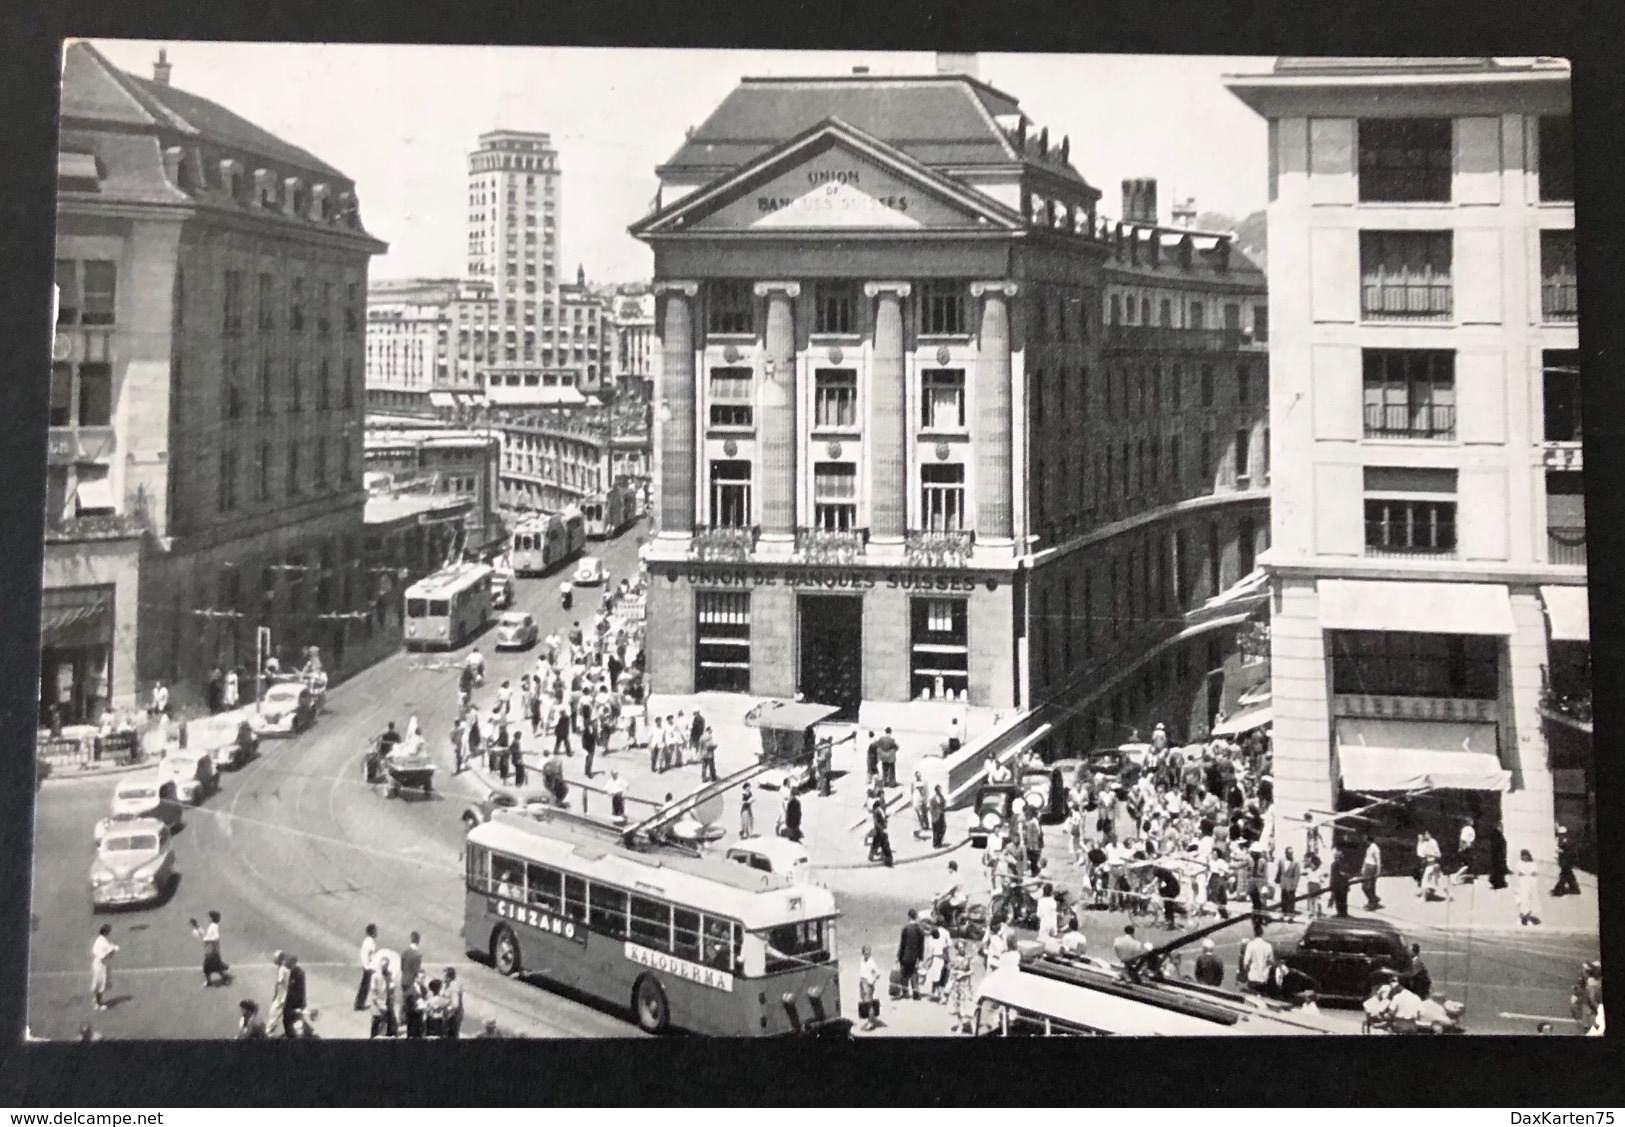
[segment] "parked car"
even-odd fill
[[[98,847],[103,839],[111,833],[119,832],[135,823],[159,820],[149,814],[123,811],[116,813],[112,813],[97,822],[93,831],[93,840]]]
[[[284,681],[272,685],[266,692],[256,713],[251,716],[250,723],[259,735],[280,737],[296,735],[310,727],[314,720],[316,703],[315,696],[307,685],[300,681]]]
[[[536,644],[539,634],[539,629],[532,615],[524,612],[508,611],[498,621],[495,644],[495,649],[526,649]]]
[[[137,819],[121,823],[101,840],[89,873],[90,895],[93,912],[109,907],[141,904],[160,900],[170,892],[176,880],[175,859],[168,827],[156,819]]]
[[[1409,945],[1393,924],[1379,918],[1325,917],[1310,922],[1293,949],[1286,953],[1282,960],[1287,966],[1314,981],[1316,994],[1321,998],[1360,1001],[1368,996],[1377,976],[1384,970],[1393,970],[1407,986],[1413,983],[1414,965]]]
[[[787,874],[797,883],[808,881],[810,874],[810,854],[803,846],[788,839],[775,837],[760,837],[747,840],[729,848],[724,855],[726,859],[763,872]]]
[[[972,803],[972,820],[970,839],[973,848],[986,848],[990,838],[1003,827],[1009,824],[1015,799],[1023,795],[1022,788],[1014,783],[984,783],[977,788]]]
[[[482,799],[466,807],[461,817],[466,829],[472,829],[491,820],[496,811],[503,810],[523,812],[530,809],[554,808],[557,804],[544,788],[527,789],[521,791],[493,789]]]
[[[217,768],[235,770],[243,766],[258,754],[260,738],[246,717],[239,721],[234,730],[224,733],[227,738],[222,742],[211,741],[212,745],[209,750]]]
[[[572,578],[574,586],[596,586],[606,581],[608,575],[600,558],[591,556],[585,556],[580,560]]]
[[[105,834],[107,825],[122,815],[153,818],[173,828],[182,825],[182,808],[174,782],[161,777],[156,769],[125,777],[119,781],[112,797],[109,819],[97,827],[97,841]]]
[[[177,749],[169,752],[158,764],[160,779],[175,783],[177,797],[183,802],[196,805],[219,789],[219,775],[211,752],[198,749]]]

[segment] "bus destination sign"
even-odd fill
[[[576,921],[567,919],[549,911],[499,898],[488,898],[488,906],[491,914],[541,932],[558,936],[583,946],[587,944],[587,932],[585,926]]]
[[[733,976],[725,972],[650,949],[628,941],[625,945],[626,958],[635,963],[724,992],[732,992]]]

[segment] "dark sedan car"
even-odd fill
[[[1314,981],[1316,993],[1322,998],[1362,1001],[1369,995],[1377,977],[1384,970],[1393,970],[1407,986],[1413,986],[1414,966],[1410,948],[1399,931],[1387,921],[1375,918],[1327,917],[1311,921],[1296,946],[1282,958],[1287,966]]]

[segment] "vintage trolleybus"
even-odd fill
[[[630,846],[622,830],[561,808],[522,813],[501,812],[469,832],[466,849],[465,941],[506,976],[533,976],[629,1009],[640,1027],[651,1034],[673,1028],[720,1036],[758,1036],[799,1033],[846,1034],[852,1024],[841,1016],[833,895],[828,890],[671,846]]]
[[[515,530],[510,540],[509,554],[514,572],[518,575],[532,576],[546,573],[577,554],[584,548],[586,537],[586,522],[579,510],[572,507],[555,514],[538,516],[528,519]]]
[[[405,643],[407,648],[455,648],[487,626],[491,613],[493,568],[484,564],[468,562],[451,566],[424,578],[408,588],[405,593]]]
[[[636,511],[636,494],[631,486],[619,481],[603,494],[583,502],[581,508],[585,523],[586,538],[602,540],[615,536],[638,515]]]

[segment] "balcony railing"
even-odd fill
[[[967,530],[953,530],[935,531],[913,530],[906,534],[904,547],[907,560],[912,566],[927,567],[956,567],[964,565],[972,552],[974,541],[974,532]]]
[[[77,516],[66,516],[60,513],[47,513],[44,540],[49,543],[112,540],[138,538],[151,528],[151,519],[144,493],[138,491],[128,504],[125,512]]]
[[[1548,561],[1552,564],[1585,566],[1587,562],[1585,527],[1548,527]]]
[[[697,528],[691,540],[688,553],[691,559],[708,562],[745,562],[755,551],[760,529],[756,526],[740,527]]]
[[[1576,275],[1571,272],[1559,272],[1543,276],[1541,290],[1543,320],[1547,322],[1571,322],[1577,320],[1577,292]]]
[[[795,534],[795,552],[809,563],[832,564],[845,564],[864,554],[869,536],[868,529],[839,530],[829,530],[817,528],[797,528]]]
[[[1267,351],[1268,342],[1238,328],[1201,329],[1164,326],[1115,324],[1106,326],[1105,345],[1110,349],[1219,352],[1243,350]]]
[[[1454,546],[1440,548],[1432,547],[1410,547],[1368,544],[1365,548],[1364,555],[1368,558],[1411,559],[1423,558],[1448,559],[1455,558],[1457,552]]]
[[[1450,440],[1455,437],[1456,413],[1454,404],[1373,404],[1365,407],[1364,432],[1366,438],[1387,438],[1433,440]]]

